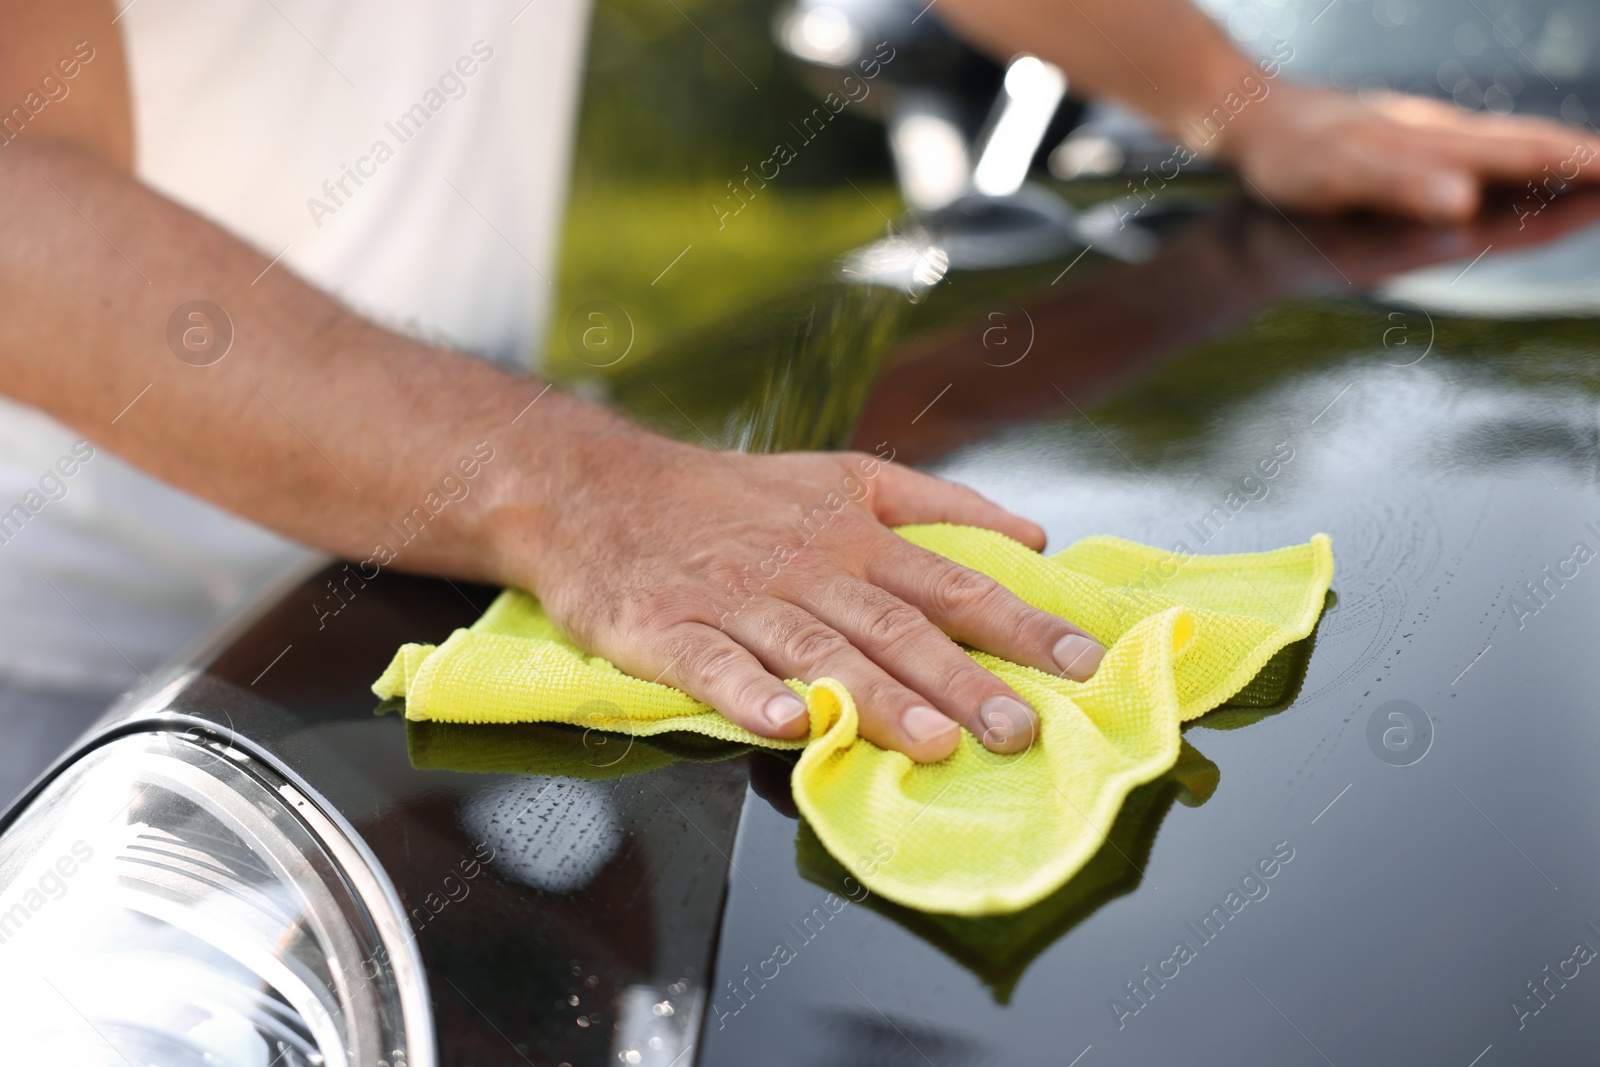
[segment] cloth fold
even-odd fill
[[[993,531],[942,524],[899,528],[902,537],[990,575],[1035,606],[1073,620],[1108,647],[1095,676],[1081,683],[968,650],[1038,709],[1041,726],[1033,746],[1018,755],[994,755],[966,734],[952,757],[924,766],[857,736],[858,714],[848,691],[833,679],[788,683],[807,700],[812,724],[808,739],[776,742],[751,733],[674,688],[631,677],[566,641],[530,595],[508,589],[475,625],[434,646],[405,645],[373,688],[382,699],[404,698],[408,719],[464,723],[559,722],[642,737],[682,731],[768,748],[805,748],[791,777],[796,803],[828,852],[869,890],[913,909],[967,916],[1011,913],[1045,898],[1075,874],[1102,844],[1130,790],[1165,773],[1179,757],[1179,727],[1238,693],[1284,646],[1310,636],[1334,572],[1330,541],[1320,533],[1308,543],[1264,553],[1202,557],[1108,537],[1091,537],[1047,558]]]
[[[1012,913],[970,917],[934,913],[905,907],[869,894],[860,903],[907,929],[966,968],[989,989],[996,1003],[1009,1004],[1014,990],[1034,960],[1107,903],[1134,891],[1145,879],[1143,872],[1162,822],[1175,804],[1193,808],[1205,804],[1221,778],[1218,766],[1184,740],[1174,767],[1130,792],[1124,800],[1112,827],[1092,858],[1060,888],[1036,903]],[[796,862],[802,877],[828,891],[857,898],[862,894],[848,881],[850,874],[830,855],[803,820],[796,831]]]

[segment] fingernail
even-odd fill
[[[986,748],[996,752],[1009,753],[1024,749],[1032,743],[1037,721],[1035,713],[1025,704],[1013,697],[997,696],[985,701],[981,707],[979,717],[985,728],[981,739]]]
[[[1436,214],[1454,216],[1464,211],[1470,204],[1475,192],[1473,182],[1464,175],[1455,171],[1442,171],[1430,175],[1427,180],[1427,197]]]
[[[763,710],[764,716],[778,734],[787,734],[798,720],[808,714],[807,706],[797,695],[787,693],[775,697],[768,701]]]
[[[930,707],[918,705],[907,710],[902,717],[902,729],[913,741],[922,742],[945,733],[956,727],[954,721]]]
[[[1070,634],[1061,638],[1053,647],[1053,657],[1060,671],[1069,678],[1080,681],[1087,679],[1094,674],[1105,654],[1104,647],[1090,638],[1076,634]]]

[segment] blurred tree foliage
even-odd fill
[[[668,342],[683,341],[791,288],[814,286],[841,253],[881,236],[901,208],[888,160],[883,127],[851,105],[811,141],[802,143],[792,128],[821,103],[799,80],[794,63],[775,48],[771,29],[777,6],[764,0],[597,0],[594,9],[570,195],[561,250],[559,294],[549,324],[543,369],[558,379],[598,378],[636,371]],[[569,328],[579,306],[595,300],[611,301],[627,315],[614,325],[633,340],[623,363],[600,370],[573,351]],[[738,207],[729,185],[770,157],[779,141],[794,145],[797,156],[769,183],[743,186],[751,200],[736,215],[720,219],[714,206]]]
[[[719,186],[740,170],[767,157],[776,142],[796,139],[787,124],[810,112],[820,101],[798,81],[792,61],[774,45],[772,27],[779,5],[768,0],[597,0],[594,8],[575,171],[575,187],[624,181],[708,183]],[[785,190],[839,186],[842,173],[884,181],[891,176],[882,127],[847,112],[782,171]]]

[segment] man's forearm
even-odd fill
[[[0,381],[11,396],[36,406],[157,476],[301,541],[337,553],[364,559],[419,507],[431,518],[440,501],[435,534],[408,543],[396,566],[496,581],[511,580],[494,531],[507,520],[537,527],[582,474],[574,467],[600,451],[593,441],[636,432],[602,409],[497,370],[478,360],[401,337],[359,317],[280,267],[229,234],[159,196],[99,157],[64,143],[35,139],[0,152],[0,226],[8,236],[0,255],[0,297],[11,312],[0,321]],[[178,358],[168,345],[168,320],[177,306],[199,298],[223,307],[235,331],[230,351],[214,365],[195,366]],[[462,464],[479,472],[465,479]]]
[[[1213,109],[1229,92],[1238,92],[1240,79],[1260,72],[1202,12],[1187,0],[1010,0],[942,0],[937,12],[965,36],[1000,59],[1026,51],[1063,67],[1078,95],[1108,96],[1138,111],[1175,136],[1183,137],[1185,125]]]

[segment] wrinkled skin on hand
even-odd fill
[[[837,678],[859,704],[863,737],[920,761],[935,761],[953,752],[965,727],[996,752],[1020,752],[1034,737],[1037,715],[1012,689],[965,654],[955,640],[1046,671],[1079,679],[1092,675],[1105,650],[1070,622],[1031,607],[993,580],[906,542],[890,529],[900,524],[946,522],[984,526],[1042,550],[1044,531],[967,489],[864,453],[724,454],[621,429],[586,451],[582,469],[564,483],[558,522],[521,524],[523,543],[511,547],[524,569],[518,576],[571,638],[633,675],[679,687],[755,733],[774,738],[804,737],[809,725],[804,704],[781,679]]]
[[[1477,212],[1486,188],[1495,185],[1524,189],[1531,180],[1547,198],[1564,182],[1576,185],[1600,182],[1600,140],[1593,132],[1544,119],[1468,112],[1443,101],[1392,93],[1365,97],[1280,83],[1268,97],[1245,107],[1217,141],[1216,155],[1236,167],[1248,192],[1280,210],[1328,213],[1357,208],[1433,222],[1463,221]]]

